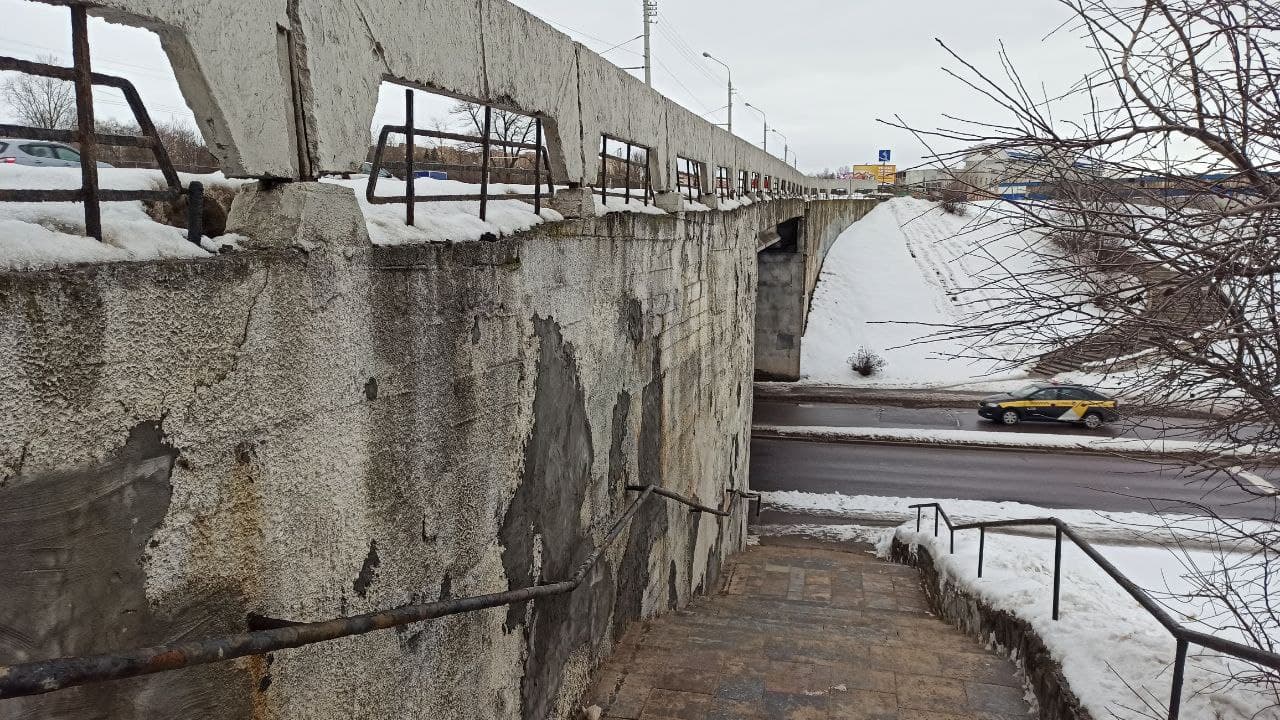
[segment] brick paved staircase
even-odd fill
[[[810,541],[797,538],[764,538],[764,544],[748,549],[733,560],[720,593],[695,600],[688,608],[630,627],[609,661],[598,670],[595,685],[583,703],[602,707],[605,717],[645,720],[778,719],[919,720],[1009,720],[1028,718],[1030,711],[1013,665],[928,613],[916,570],[875,559],[865,545]]]

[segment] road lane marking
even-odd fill
[[[1234,475],[1248,482],[1256,487],[1266,495],[1276,496],[1280,496],[1280,490],[1276,486],[1266,479],[1256,474],[1245,470],[1240,466],[1234,466],[1229,471]]]

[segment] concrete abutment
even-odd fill
[[[659,216],[620,214],[560,222],[493,242],[372,247],[348,191],[306,182],[252,187],[238,198],[230,220],[252,236],[245,250],[208,259],[96,265],[0,274],[0,541],[12,550],[0,558],[0,664],[107,651],[243,631],[274,620],[311,621],[558,580],[594,546],[631,497],[627,483],[654,483],[719,506],[727,489],[747,487],[758,233],[802,217],[799,227],[847,223],[872,201],[771,201],[729,211]],[[453,617],[244,660],[0,702],[0,718],[94,718],[565,717],[626,623],[680,606],[714,584],[725,558],[743,546],[744,512],[720,519],[652,499],[583,587],[570,596]]]

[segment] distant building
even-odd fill
[[[984,150],[970,154],[965,158],[964,167],[957,174],[957,179],[961,182],[970,198],[997,197],[1014,200],[1026,200],[1047,199],[1050,195],[1052,185],[1071,173],[1089,174],[1092,165],[1078,159],[1057,159],[1046,155],[1014,150]]]
[[[946,182],[952,178],[949,170],[937,168],[919,168],[900,171],[896,173],[895,182],[897,186],[915,192],[930,193],[941,189]]]

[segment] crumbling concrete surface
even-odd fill
[[[0,544],[0,664],[235,632],[281,620],[309,621],[562,579],[597,543],[631,497],[627,483],[656,483],[715,506],[747,482],[757,234],[807,209],[800,200],[680,217],[621,214],[550,225],[501,241],[372,248],[350,221],[353,201],[306,184],[254,190],[239,201],[233,223],[274,216],[281,224],[244,251],[208,259],[86,266],[0,275]],[[567,718],[589,675],[627,622],[678,606],[713,585],[724,559],[742,546],[743,505],[732,519],[713,517],[653,498],[584,586],[568,597],[462,615],[251,659],[0,703],[0,718],[460,718]],[[314,224],[320,203],[331,220]]]

